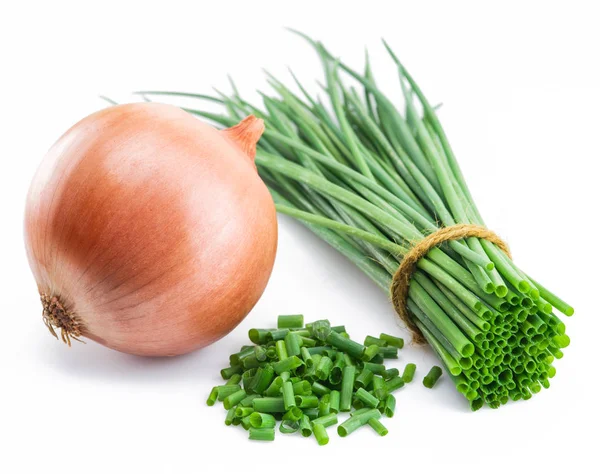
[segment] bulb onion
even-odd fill
[[[264,129],[263,121],[251,116],[227,130],[219,131],[178,108],[161,104],[129,104],[112,107],[92,114],[68,130],[49,151],[33,179],[27,199],[25,219],[25,239],[29,261],[42,300],[44,321],[51,333],[68,343],[83,336],[121,352],[151,356],[177,355],[203,347],[226,335],[246,316],[262,294],[271,273],[277,246],[277,225],[274,204],[254,165],[255,146]]]

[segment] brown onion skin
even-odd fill
[[[147,103],[115,106],[90,115],[68,130],[49,151],[34,177],[27,199],[25,222],[25,236],[28,258],[40,292],[54,295],[83,322],[82,335],[117,351],[148,356],[168,356],[186,353],[210,344],[231,331],[250,311],[263,293],[273,267],[277,244],[277,224],[274,204],[266,187],[257,174],[251,155],[262,129],[247,143],[237,135],[220,132],[176,107]]]

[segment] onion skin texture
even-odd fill
[[[66,310],[82,336],[119,351],[146,356],[170,356],[186,353],[208,345],[230,332],[250,311],[263,293],[273,267],[277,245],[277,222],[274,204],[254,165],[255,144],[264,130],[262,121],[251,116],[232,129],[219,131],[176,107],[152,103],[113,106],[90,115],[68,130],[49,151],[36,173],[28,193],[25,218],[25,238],[28,257],[40,294],[55,298]]]

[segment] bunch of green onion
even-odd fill
[[[260,109],[243,100],[234,85],[232,95],[207,96],[195,94],[167,93],[205,99],[224,105],[227,116],[194,109],[187,111],[229,127],[250,113],[264,119],[267,129],[260,142],[255,162],[263,179],[268,184],[279,212],[297,219],[353,262],[387,293],[394,274],[410,246],[440,228],[460,223],[485,225],[471,196],[438,117],[415,81],[386,43],[386,48],[397,67],[404,103],[404,113],[378,88],[368,60],[362,74],[334,57],[321,43],[305,37],[319,53],[325,73],[324,89],[330,108],[317,96],[311,95],[294,76],[300,93],[296,94],[273,76],[268,77],[277,97],[263,95],[264,109]],[[432,249],[418,264],[409,289],[408,308],[413,320],[451,374],[458,390],[468,399],[473,411],[486,404],[495,409],[509,400],[527,399],[548,386],[556,371],[552,363],[569,343],[563,322],[554,314],[554,309],[570,317],[574,309],[521,270],[496,245],[485,240],[471,237]],[[352,86],[342,81],[341,75],[353,82]]]
[[[243,346],[239,352],[230,356],[230,366],[221,371],[221,376],[228,383],[213,388],[206,403],[211,407],[218,400],[222,401],[227,412],[225,425],[240,425],[249,431],[249,439],[267,441],[274,440],[276,423],[280,419],[279,432],[287,434],[299,432],[305,437],[314,435],[319,445],[326,445],[329,439],[326,428],[338,424],[338,412],[351,412],[350,417],[338,426],[337,431],[342,438],[368,423],[379,436],[385,436],[388,430],[379,420],[383,414],[390,418],[394,415],[396,400],[392,392],[412,381],[416,366],[408,363],[401,377],[397,368],[386,369],[383,359],[398,359],[398,350],[404,346],[403,339],[384,334],[379,337],[367,336],[364,345],[351,340],[344,326],[331,326],[327,319],[304,325],[303,315],[280,315],[275,329],[250,329],[249,338],[255,345]],[[431,386],[440,377],[440,372],[431,379]]]

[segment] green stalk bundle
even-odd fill
[[[259,144],[255,161],[260,174],[270,189],[279,212],[297,219],[350,260],[387,293],[399,263],[412,245],[440,228],[462,223],[485,226],[471,195],[434,108],[386,43],[386,48],[397,69],[404,102],[404,113],[378,88],[367,57],[364,73],[358,72],[334,57],[322,44],[303,35],[318,52],[325,74],[324,91],[330,103],[328,108],[321,98],[310,94],[294,76],[299,91],[298,95],[270,74],[268,80],[278,96],[263,95],[264,109],[257,108],[245,101],[234,86],[230,97],[220,93],[218,97],[182,93],[154,92],[145,94],[182,95],[219,103],[225,107],[227,116],[194,109],[187,111],[225,126],[232,126],[251,113],[265,120],[266,131]],[[409,290],[408,307],[411,317],[474,410],[486,404],[494,409],[511,400],[528,399],[548,384],[555,371],[552,363],[569,343],[564,324],[554,313],[554,309],[570,317],[574,309],[525,273],[493,243],[473,236],[436,247],[418,262]]]

